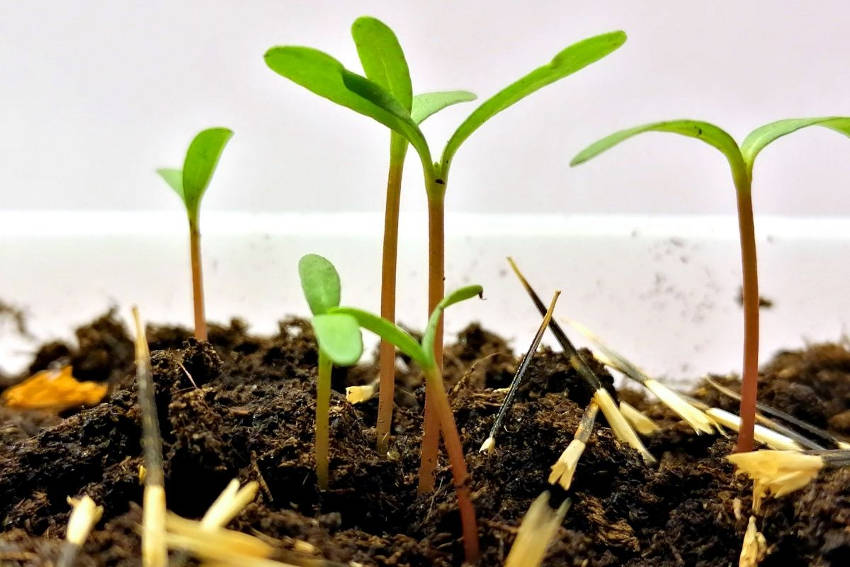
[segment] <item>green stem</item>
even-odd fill
[[[207,331],[205,317],[201,251],[201,238],[198,221],[197,217],[190,217],[189,221],[190,237],[190,251],[193,295],[195,334],[195,338],[200,341],[207,341]]]
[[[398,230],[401,184],[407,141],[394,132],[391,137],[390,162],[387,187],[382,258],[381,316],[391,322],[395,323]],[[378,452],[383,455],[387,453],[393,413],[395,372],[395,347],[389,342],[382,339],[379,352],[379,378],[380,388],[376,432]]]
[[[439,428],[442,432],[452,471],[453,481],[457,496],[459,513],[461,520],[466,563],[472,564],[476,563],[479,557],[479,543],[476,517],[470,494],[469,477],[465,461],[462,445],[444,386],[441,371],[438,365],[425,369],[426,386],[428,398],[432,400],[435,415],[438,421]]]
[[[316,471],[319,487],[325,491],[328,487],[328,463],[329,441],[329,406],[331,383],[332,361],[323,350],[319,349],[317,391],[316,414],[316,424],[315,429],[316,433],[315,448]]]
[[[740,410],[741,424],[736,448],[736,452],[747,452],[753,450],[753,441],[757,394],[759,341],[759,295],[756,248],[751,190],[751,174],[747,172],[735,177],[737,199],[743,280],[744,336],[744,347]]]

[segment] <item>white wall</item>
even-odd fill
[[[153,172],[157,166],[178,165],[193,133],[206,126],[227,125],[236,131],[206,200],[207,209],[261,211],[379,211],[382,205],[388,135],[382,126],[318,98],[272,73],[261,56],[273,44],[303,44],[325,49],[353,68],[359,68],[349,33],[350,22],[363,12],[378,16],[394,28],[406,50],[416,91],[465,87],[485,97],[551,57],[557,50],[583,37],[618,28],[628,31],[629,42],[613,56],[533,96],[501,115],[467,141],[455,159],[448,199],[449,210],[474,212],[727,213],[735,207],[724,158],[699,142],[661,135],[645,136],[575,171],[567,166],[570,157],[587,143],[618,128],[656,119],[694,117],[714,121],[739,138],[766,121],[797,115],[850,114],[850,4],[846,0],[796,1],[662,1],[552,2],[466,1],[462,2],[216,1],[64,2],[3,0],[0,21],[0,173],[3,209],[174,209],[179,204]],[[756,173],[756,211],[792,215],[850,214],[850,140],[816,128],[782,141],[761,156]],[[438,147],[472,107],[448,110],[427,125],[426,132]],[[418,165],[409,160],[405,210],[424,207]]]

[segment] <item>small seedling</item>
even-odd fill
[[[627,444],[640,453],[645,462],[649,464],[655,463],[655,458],[650,454],[628,422],[620,412],[611,395],[603,386],[599,378],[594,372],[582,355],[574,346],[556,320],[552,319],[549,323],[549,328],[561,346],[571,365],[593,392],[593,398],[599,406],[616,436],[620,441]],[[508,262],[540,313],[545,313],[546,307],[510,257]]]
[[[339,306],[341,290],[340,278],[332,263],[321,256],[309,253],[300,259],[298,267],[303,291],[313,315],[312,323],[318,344],[318,363],[315,454],[318,484],[322,490],[327,490],[328,484],[329,413],[332,368],[334,364],[341,366],[353,365],[359,360],[363,349],[361,332],[357,320],[352,316],[331,311]]]
[[[189,225],[191,268],[192,275],[195,336],[198,340],[207,340],[206,322],[204,310],[204,300],[199,219],[200,203],[215,170],[224,147],[233,134],[231,130],[224,128],[212,128],[199,132],[192,141],[187,151],[182,169],[160,169],[156,171],[177,194],[185,205]]]
[[[678,120],[653,123],[619,131],[592,144],[583,150],[572,159],[571,166],[583,163],[623,141],[644,132],[668,132],[699,139],[721,151],[729,163],[736,191],[743,278],[744,332],[742,385],[740,414],[742,422],[735,451],[752,451],[757,392],[759,333],[759,297],[755,235],[751,192],[753,168],[756,156],[771,142],[805,127],[819,125],[850,136],[850,117],[824,117],[819,118],[787,119],[771,123],[758,128],[749,134],[740,145],[725,131],[707,122],[688,120]]]
[[[547,547],[557,532],[570,506],[570,499],[565,499],[558,505],[550,501],[551,496],[549,491],[544,491],[532,503],[522,521],[513,544],[505,563],[505,567],[538,567],[543,561]]]
[[[496,436],[500,429],[505,416],[515,396],[522,379],[532,359],[538,348],[547,327],[551,319],[560,291],[556,291],[529,348],[521,360],[513,377],[509,388],[505,398],[497,414],[487,439],[482,444],[478,452],[484,452],[491,453],[495,450],[496,442]]]
[[[141,410],[143,459],[145,468],[143,503],[142,542],[142,562],[144,567],[166,567],[168,563],[165,533],[166,500],[165,496],[162,449],[162,439],[160,433],[155,400],[155,393],[149,348],[137,308],[133,306],[132,313],[136,332],[135,343],[136,377],[138,393],[138,402]]]
[[[425,376],[426,394],[433,404],[439,430],[441,430],[451,466],[462,526],[466,561],[475,564],[479,555],[477,524],[470,494],[467,469],[462,445],[444,386],[441,367],[435,358],[434,343],[438,326],[444,310],[451,305],[482,294],[481,286],[474,285],[459,289],[449,294],[438,303],[430,317],[420,343],[402,329],[385,319],[357,308],[341,307],[329,310],[333,314],[345,314],[354,317],[362,327],[389,341],[420,366]],[[437,447],[429,448],[428,443],[437,444],[438,439],[429,439],[423,435],[419,475],[419,492],[431,491],[434,483],[434,470],[436,466]]]
[[[399,100],[395,92],[408,93],[400,65],[394,65],[393,80],[383,84],[349,71],[336,59],[316,49],[288,46],[271,48],[265,55],[266,64],[279,74],[325,98],[374,119],[404,137],[417,151],[422,165],[428,203],[429,231],[428,271],[429,277],[429,311],[433,310],[444,295],[444,239],[444,201],[450,167],[457,150],[468,137],[492,117],[534,92],[603,58],[620,47],[626,40],[625,32],[617,31],[586,39],[568,47],[556,55],[550,63],[536,69],[503,89],[480,105],[455,131],[446,144],[439,162],[434,162],[429,146],[417,122],[448,103],[452,93],[437,93],[422,99],[418,109],[415,99],[408,110],[406,100]],[[426,398],[425,421],[426,438],[435,438],[439,435],[430,402]],[[363,33],[357,47],[379,41],[388,45],[386,33],[373,37]],[[439,325],[434,345],[437,362],[442,365],[442,325]],[[379,69],[377,75],[391,76],[389,71]],[[382,443],[381,435],[387,435],[388,427],[382,431],[377,442]],[[388,91],[385,84],[390,84],[393,90]]]
[[[584,412],[573,438],[551,469],[548,482],[553,485],[557,483],[565,491],[570,488],[578,462],[586,447],[594,426],[599,407],[595,401],[591,400]]]

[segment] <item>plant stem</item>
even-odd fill
[[[315,429],[316,433],[315,448],[316,470],[318,483],[321,490],[326,490],[328,486],[328,463],[329,441],[329,406],[331,383],[332,361],[323,350],[319,349],[316,411],[316,424]]]
[[[429,293],[429,316],[444,296],[444,196],[445,186],[441,179],[435,179],[429,183],[428,199],[429,243],[428,267],[429,271],[428,289]],[[426,387],[426,394],[418,489],[420,493],[427,493],[434,490],[434,472],[437,462],[439,450],[439,424],[429,391]],[[442,318],[435,333],[434,352],[437,368],[442,372],[443,324]]]
[[[381,317],[391,322],[395,323],[398,230],[401,184],[407,141],[394,132],[391,137],[390,159],[385,210],[382,262]],[[394,405],[395,360],[395,347],[389,342],[382,339],[379,352],[379,373],[380,385],[376,432],[378,452],[383,455],[387,453]]]
[[[469,479],[462,446],[443,382],[440,368],[435,366],[425,369],[426,386],[428,397],[432,400],[434,411],[443,434],[443,438],[451,465],[454,484],[457,496],[459,513],[461,520],[466,563],[473,564],[478,561],[479,553],[479,547],[477,523],[474,508],[472,504],[468,482]]]
[[[200,236],[199,224],[197,218],[190,218],[189,222],[190,234],[190,249],[193,293],[195,334],[195,338],[200,341],[207,341],[207,333],[204,308],[204,297],[203,286]]]
[[[740,411],[741,423],[735,452],[747,452],[753,450],[753,442],[757,393],[759,341],[759,296],[756,249],[751,191],[751,173],[747,172],[735,176],[740,238],[743,280],[744,336],[744,348]]]

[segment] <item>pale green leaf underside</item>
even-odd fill
[[[163,168],[155,170],[177,194],[180,197],[181,201],[185,201],[183,191],[182,170],[171,168]]]
[[[617,49],[626,41],[626,34],[620,30],[585,39],[570,46],[561,51],[547,64],[536,69],[510,85],[480,105],[456,130],[445,147],[442,159],[443,167],[447,169],[449,164],[460,145],[478,128],[496,114],[543,87],[569,75],[601,59]]]
[[[395,34],[387,25],[373,17],[360,17],[353,23],[351,31],[365,75],[369,79],[382,87],[388,92],[409,112],[412,104],[412,86],[407,63],[403,51]]]
[[[418,151],[428,150],[424,137],[399,102],[377,84],[361,76],[346,70],[341,63],[329,55],[313,48],[292,46],[270,48],[265,55],[265,61],[272,70],[318,95],[373,119],[398,132],[410,141]]]
[[[740,174],[744,169],[743,159],[737,144],[733,138],[723,130],[707,122],[688,120],[676,120],[647,124],[616,132],[592,144],[577,154],[570,163],[571,166],[579,165],[620,143],[632,137],[645,132],[668,132],[698,139],[720,150],[726,157],[736,175]]]
[[[422,348],[412,336],[391,322],[376,315],[357,308],[349,307],[339,307],[332,310],[332,313],[338,313],[350,315],[355,318],[360,326],[368,330],[394,345],[400,351],[410,357],[423,368],[428,364],[428,360],[424,355]]]
[[[360,359],[363,350],[362,337],[360,327],[356,319],[350,315],[338,313],[326,313],[313,316],[312,323],[319,347],[331,360],[336,366],[349,366],[354,364]]]
[[[430,317],[422,338],[422,349],[429,360],[430,364],[435,364],[434,357],[434,343],[436,331],[443,311],[448,307],[454,304],[483,294],[483,288],[479,285],[472,285],[457,289],[444,297],[435,308]]]
[[[182,171],[182,182],[184,201],[190,215],[197,215],[200,201],[218,164],[223,149],[234,133],[226,128],[211,128],[202,131],[195,136],[187,151]]]
[[[474,100],[477,98],[475,94],[468,91],[459,90],[457,91],[444,91],[424,93],[416,95],[413,98],[411,117],[416,124],[420,124],[426,119],[432,115],[449,106],[460,103]]]
[[[311,311],[315,315],[327,313],[330,309],[339,305],[341,293],[341,287],[339,275],[332,263],[325,258],[316,254],[308,254],[299,259],[298,268],[302,289]]]
[[[779,138],[806,127],[817,125],[832,129],[847,136],[850,136],[850,117],[816,117],[812,118],[801,118],[780,120],[757,128],[747,136],[741,145],[741,151],[748,166],[752,168],[756,157],[766,146]]]

